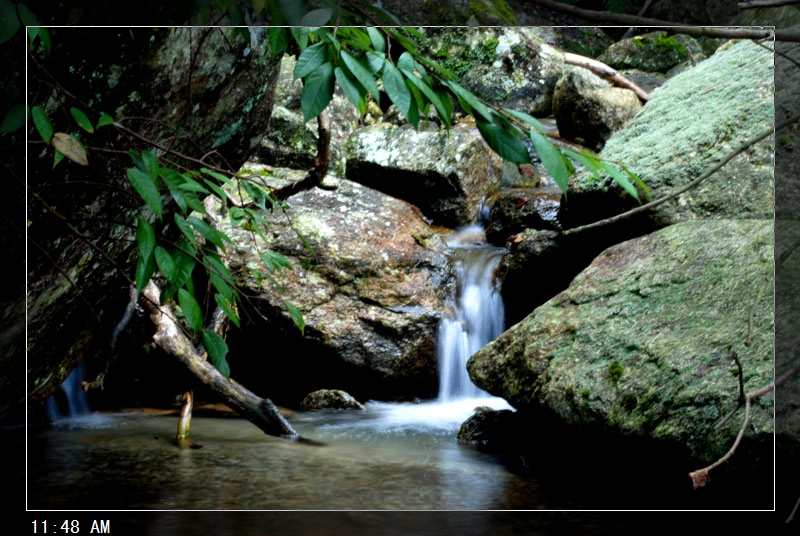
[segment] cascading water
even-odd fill
[[[481,398],[491,396],[473,384],[468,375],[466,366],[468,358],[504,331],[504,305],[496,281],[495,270],[500,260],[502,249],[488,246],[482,241],[482,227],[475,225],[460,230],[448,243],[453,250],[456,261],[458,286],[456,299],[451,315],[442,320],[439,330],[439,350],[440,381],[438,400],[444,403],[465,398]]]
[[[80,363],[69,375],[56,393],[47,400],[47,409],[48,413],[54,422],[69,419],[76,418],[88,415],[90,411],[87,399],[81,383],[85,378],[83,363]]]

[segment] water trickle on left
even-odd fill
[[[90,410],[87,398],[83,388],[80,383],[85,380],[85,371],[83,363],[80,363],[70,374],[55,393],[48,399],[46,404],[48,414],[54,422],[62,421],[88,415]]]

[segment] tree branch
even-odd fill
[[[564,235],[573,234],[617,222],[660,205],[694,188],[723,167],[731,160],[751,146],[784,127],[800,121],[800,113],[778,124],[773,128],[764,131],[746,140],[738,147],[701,175],[686,185],[660,198],[617,215],[588,224],[563,231]]]
[[[651,98],[647,92],[609,66],[599,61],[572,53],[564,52],[565,63],[585,68],[600,76],[615,85],[633,91],[641,101],[646,102]]]
[[[800,4],[800,0],[750,0],[752,1],[740,2],[736,5],[741,10],[748,9],[766,7],[777,7],[787,5],[791,5]]]
[[[800,42],[800,32],[795,30],[734,28],[692,26],[659,19],[641,17],[634,15],[588,10],[551,0],[526,0],[530,3],[551,10],[594,22],[609,23],[614,25],[619,24],[627,26],[648,27],[661,27],[668,26],[673,32],[689,35],[723,38],[746,39],[756,39],[774,36],[776,40],[781,41]]]
[[[151,314],[151,319],[157,329],[153,337],[155,343],[186,366],[192,373],[221,397],[225,404],[270,435],[281,437],[297,438],[298,434],[280,413],[269,399],[262,399],[233,380],[225,378],[213,365],[203,358],[179,327],[168,305],[160,305],[160,290],[151,279],[142,293],[146,299],[145,303]]]

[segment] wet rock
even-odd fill
[[[611,135],[620,129],[641,110],[642,106],[638,98],[631,90],[615,87],[605,80],[585,69],[573,66],[567,66],[555,87],[553,98],[553,113],[561,136],[596,150],[600,149]]]
[[[461,425],[457,435],[458,442],[469,444],[489,450],[499,450],[514,444],[519,436],[519,430],[516,421],[514,412],[510,410],[494,410],[484,405],[475,409],[474,413]]]
[[[343,388],[357,396],[429,396],[436,386],[436,337],[439,321],[455,284],[445,245],[411,205],[360,184],[328,177],[324,188],[314,188],[289,197],[286,215],[279,211],[263,213],[270,227],[265,242],[241,227],[232,229],[228,218],[217,213],[216,224],[233,239],[226,261],[244,294],[258,297],[256,307],[273,327],[285,326],[274,342],[293,357],[280,362],[280,366],[291,367],[293,383],[316,389],[316,382]],[[287,258],[293,268],[265,275],[259,255],[269,249]],[[305,322],[305,336],[293,327],[283,302],[287,299],[302,312]],[[279,176],[287,173],[283,170],[275,170]],[[269,275],[277,284],[270,284]]]
[[[505,190],[501,193],[487,199],[487,205],[490,209],[490,220],[486,230],[487,239],[494,244],[503,245],[509,237],[526,229],[545,230],[554,230],[559,229],[558,215],[561,199],[561,191],[551,188],[533,188],[531,189],[521,189]]]
[[[335,389],[323,389],[308,394],[303,400],[301,404],[301,409],[305,411],[324,409],[349,409],[364,410],[364,406],[348,393],[344,391]]]
[[[498,188],[502,179],[502,163],[500,158],[487,147],[476,130],[468,125],[448,131],[419,132],[411,128],[402,128],[385,122],[355,131],[345,142],[346,170],[347,178],[408,202],[419,208],[426,217],[436,224],[451,227],[471,223],[477,217],[483,198]]]
[[[744,368],[745,390],[752,391],[770,383],[773,376],[772,220],[718,220],[682,223],[606,249],[567,288],[471,357],[467,365],[471,377],[479,387],[504,398],[519,411],[540,411],[571,424],[591,424],[613,434],[660,442],[673,448],[676,455],[711,462],[729,450],[742,422],[739,417],[731,420],[715,432],[714,427],[736,404],[739,387],[731,352],[736,350]],[[744,448],[767,456],[773,450],[773,398],[764,396],[754,403]],[[747,464],[759,457],[740,456],[728,463]]]
[[[138,216],[148,217],[127,181],[125,169],[132,164],[129,158],[106,158],[107,153],[97,152],[87,167],[65,161],[54,169],[52,150],[29,155],[27,170],[43,201],[70,219],[75,232],[56,224],[31,197],[28,239],[43,249],[32,249],[28,254],[27,295],[21,294],[21,306],[28,314],[20,317],[22,326],[3,324],[3,333],[17,336],[3,354],[18,356],[28,370],[27,396],[18,387],[1,391],[0,408],[28,401],[33,412],[54,392],[79,362],[85,362],[90,381],[115,356],[120,363],[131,354],[141,364],[141,343],[125,344],[121,341],[135,331],[136,317],[120,337],[116,356],[109,349],[109,340],[127,305],[129,278],[134,274],[138,253],[134,233]],[[267,128],[277,68],[261,29],[251,28],[252,41],[245,40],[231,28],[201,28],[192,25],[167,28],[66,28],[58,30],[58,50],[42,66],[82,102],[91,102],[93,109],[106,111],[145,139],[170,145],[171,149],[215,165],[239,166],[255,148]],[[145,149],[111,127],[105,127],[101,138],[122,151]],[[64,189],[62,185],[78,180],[108,186],[104,188],[81,187]],[[122,391],[109,376],[104,396]],[[46,101],[33,101],[31,105],[49,107]],[[140,342],[153,334],[142,331]]]
[[[665,73],[676,66],[692,59],[697,63],[705,58],[702,48],[698,42],[692,37],[681,35],[668,36],[666,31],[658,31],[621,40],[611,45],[604,53],[599,56],[598,60],[616,69],[636,69],[649,72],[660,72]]]

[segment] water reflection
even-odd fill
[[[247,421],[235,418],[194,418],[191,438],[204,447],[200,449],[178,449],[171,443],[177,422],[175,417],[160,417],[141,413],[107,416],[87,426],[61,425],[30,433],[29,442],[28,476],[29,486],[28,508],[34,509],[107,509],[304,510],[479,510],[509,507],[507,490],[525,488],[527,497],[538,496],[531,484],[513,475],[491,457],[460,446],[455,439],[458,423],[446,424],[441,419],[429,427],[414,424],[412,409],[377,403],[363,412],[323,412],[296,414],[292,421],[301,435],[324,442],[323,448],[267,436]],[[515,504],[519,507],[537,508],[536,504]]]

